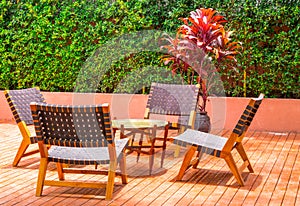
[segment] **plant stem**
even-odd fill
[[[246,97],[246,93],[247,89],[246,84],[246,78],[247,76],[246,69],[244,69],[243,74],[244,79],[243,77],[244,81],[243,85],[244,91],[244,97]]]

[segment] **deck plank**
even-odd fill
[[[246,179],[244,188],[238,185],[229,170],[224,160],[208,156],[202,158],[197,168],[188,170],[181,181],[174,181],[180,168],[183,156],[186,149],[182,148],[179,157],[174,157],[175,146],[168,142],[164,166],[160,169],[160,153],[156,154],[154,169],[152,175],[148,175],[148,156],[142,156],[137,164],[135,153],[127,156],[128,185],[122,185],[120,178],[116,177],[116,185],[114,189],[113,200],[105,201],[102,197],[105,193],[105,189],[74,188],[66,187],[53,187],[45,186],[42,197],[36,197],[35,192],[39,163],[39,154],[23,158],[18,167],[12,167],[12,162],[21,140],[19,132],[16,124],[0,123],[0,149],[1,153],[0,170],[0,205],[129,205],[201,205],[262,205],[300,205],[300,157],[300,134],[295,132],[283,133],[255,131],[249,131],[243,142],[255,173],[249,174],[246,169],[242,176]],[[97,181],[105,180],[106,176],[84,175],[69,176],[72,174],[66,174],[68,178]],[[46,178],[57,179],[56,164],[50,164]],[[229,131],[212,131],[219,134],[229,136]],[[236,151],[233,158],[238,158]],[[35,145],[29,149],[36,149]]]

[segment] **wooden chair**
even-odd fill
[[[196,168],[198,164],[202,154],[205,153],[216,157],[223,158],[226,162],[237,181],[242,187],[244,184],[244,180],[242,179],[241,172],[247,167],[251,174],[254,171],[247,156],[244,148],[242,142],[246,132],[252,121],[263,99],[264,95],[262,93],[257,99],[251,99],[249,103],[240,118],[237,124],[233,130],[229,138],[224,137],[202,132],[197,131],[190,129],[187,130],[183,133],[178,136],[173,138],[173,143],[183,146],[188,146],[190,147],[186,153],[184,158],[179,172],[177,176],[177,180],[181,180],[185,172],[188,168],[192,166]],[[242,166],[238,168],[234,160],[231,151],[234,149],[236,149],[242,158],[243,162]],[[193,160],[194,154],[198,151],[198,155]]]
[[[5,95],[11,110],[22,136],[22,140],[16,155],[13,162],[13,166],[17,166],[20,161],[22,157],[28,156],[39,152],[39,150],[33,150],[26,152],[29,145],[37,143],[37,138],[34,136],[32,136],[28,128],[29,125],[33,125],[32,115],[30,109],[30,102],[34,101],[37,102],[46,102],[43,96],[40,92],[39,88],[27,88],[29,89],[13,90],[5,90],[4,93]]]
[[[194,128],[195,119],[198,100],[199,94],[199,85],[184,85],[174,84],[152,83],[151,86],[145,111],[144,119],[158,118],[162,118],[169,121],[169,125],[165,132],[163,137],[157,137],[151,146],[152,150],[155,148],[162,148],[161,167],[162,167],[165,155],[167,137],[168,135],[168,130],[173,129],[177,130],[181,133],[187,128]],[[153,159],[154,152],[149,152]],[[179,153],[179,146],[176,152]],[[157,144],[157,141],[161,142],[161,144]],[[170,117],[170,119],[167,118]]]
[[[36,196],[41,196],[44,185],[53,186],[85,187],[92,188],[101,188],[106,187],[106,192],[105,199],[111,199],[113,192],[115,175],[121,175],[123,185],[127,183],[127,177],[125,169],[125,159],[124,150],[128,141],[127,139],[115,140],[112,132],[109,108],[107,104],[91,106],[70,106],[52,105],[41,103],[31,103],[31,109],[41,157],[36,192]],[[65,173],[84,174],[101,174],[108,175],[107,182],[70,181],[65,180]],[[46,180],[47,166],[49,162],[53,162],[57,163],[58,180]],[[84,165],[91,165],[108,164],[108,170],[92,169],[92,167],[69,168],[63,168],[63,163],[67,164]],[[121,173],[116,171],[119,162]],[[47,151],[47,145],[52,146]]]

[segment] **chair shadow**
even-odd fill
[[[245,183],[245,185],[244,186],[240,186],[236,181],[236,180],[230,171],[221,171],[198,168],[196,169],[191,169],[187,170],[182,180],[179,180],[179,182],[183,182],[193,184],[200,184],[209,185],[222,186],[242,189],[249,190],[251,191],[256,189],[262,182],[262,176],[258,174],[246,172],[241,173]],[[177,182],[176,177],[176,176],[170,181]]]
[[[49,187],[45,187],[43,191],[43,195],[40,197],[52,197],[71,198],[90,199],[103,200],[104,202],[105,198],[106,188],[98,188],[100,189],[94,188],[87,188],[67,187],[55,187],[57,188]],[[122,191],[122,188],[126,186],[125,185],[115,182],[114,187],[113,197],[117,195],[118,193]]]
[[[4,165],[0,168],[4,169],[10,169],[14,168],[16,169],[20,168],[25,169],[39,169],[39,164],[40,158],[38,157],[26,157],[26,159],[24,158],[19,162],[18,166],[14,167],[12,166],[12,162]]]
[[[131,173],[132,172],[127,172],[128,176],[128,177],[133,178],[138,178],[155,177],[160,176],[166,173],[167,171],[167,169],[162,167],[163,168],[160,168],[153,170],[151,174],[149,174],[149,170],[141,169],[140,168],[139,172],[135,172]]]
[[[140,156],[140,158],[138,162],[136,160],[136,155],[134,154],[130,154],[132,155],[127,156],[127,161],[126,165],[127,169],[127,173],[128,177],[140,178],[151,177],[160,176],[166,173],[168,169],[163,166],[164,167],[160,167],[160,157],[155,157],[153,168],[151,174],[149,172],[149,157],[148,155]]]

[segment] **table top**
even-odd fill
[[[122,124],[123,125],[125,129],[138,129],[136,128],[143,129],[152,128],[156,125],[158,127],[165,127],[168,123],[168,122],[163,120],[145,119],[119,119],[117,120],[112,120],[112,127],[115,128],[121,128]]]

